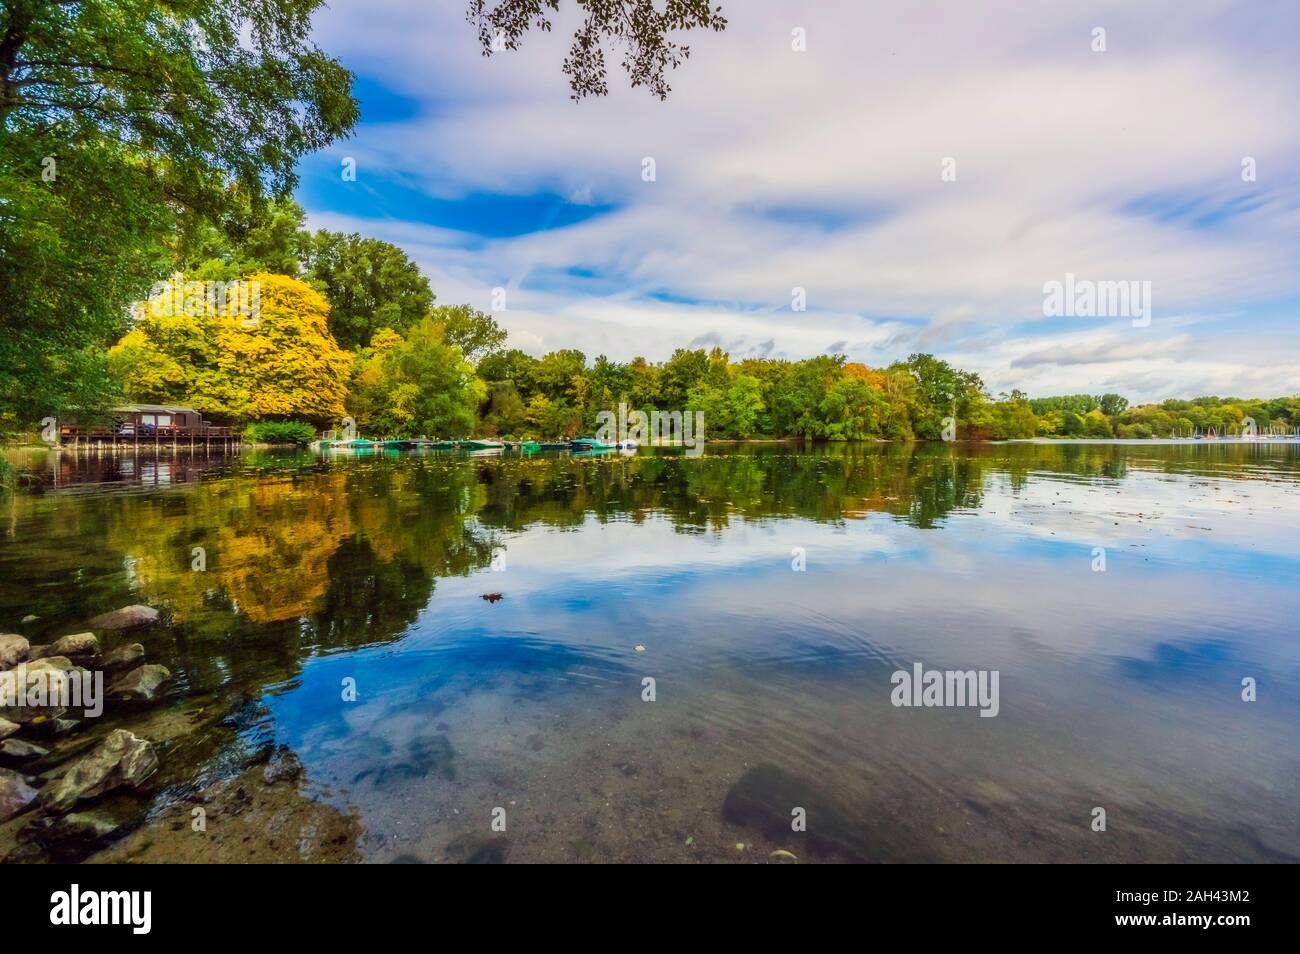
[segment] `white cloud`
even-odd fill
[[[1296,27],[1296,13],[1286,7],[1197,0],[1175,4],[861,3],[723,2],[732,24],[725,33],[691,37],[692,57],[672,78],[675,93],[663,104],[612,75],[610,98],[572,104],[560,66],[571,30],[528,37],[521,52],[482,58],[460,5],[339,2],[319,19],[319,40],[352,67],[425,104],[418,118],[364,128],[345,149],[376,175],[394,175],[435,196],[552,191],[582,205],[613,203],[617,210],[566,228],[483,242],[414,223],[358,220],[353,227],[403,243],[427,269],[441,300],[486,301],[491,286],[511,288],[505,323],[521,347],[577,346],[592,354],[665,356],[672,348],[709,335],[734,346],[799,357],[842,341],[852,357],[876,364],[925,347],[984,373],[989,382],[1041,391],[1112,389],[1143,399],[1213,385],[1220,391],[1300,390],[1300,349],[1294,329],[1274,316],[1267,327],[1226,333],[1210,323],[1177,329],[1176,315],[1239,313],[1300,294],[1300,177],[1295,170],[1297,77],[1278,33]],[[1098,280],[1150,280],[1154,299],[1153,328],[1078,332],[1042,318],[1042,285],[1067,273]],[[793,286],[807,288],[809,312],[788,310]],[[1108,52],[1090,52],[1091,28],[1107,27]],[[1257,159],[1260,181],[1241,182],[1241,157]],[[808,52],[790,51],[791,27],[807,29]],[[656,158],[657,182],[640,180],[642,157]],[[957,160],[957,182],[939,178],[944,157]],[[1279,23],[1259,30],[1260,6]]]

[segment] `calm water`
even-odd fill
[[[235,860],[258,846],[288,859],[392,861],[767,861],[780,848],[805,861],[1295,861],[1300,859],[1300,447],[1292,445],[987,445],[735,448],[691,459],[666,453],[589,458],[372,455],[328,459],[299,455],[23,458],[33,481],[0,508],[0,627],[41,641],[81,630],[92,615],[138,601],[165,609],[165,624],[133,637],[176,675],[166,701],[150,713],[107,715],[90,735],[121,725],[157,741],[163,768],[144,795],[112,801],[140,827],[94,860]],[[983,719],[976,708],[900,708],[890,704],[891,674],[919,662],[931,669],[998,670],[1000,713]],[[82,732],[59,745],[41,768],[54,768],[84,744]],[[192,804],[215,805],[206,834],[189,830]],[[253,787],[233,809],[228,779]],[[1243,677],[1257,680],[1258,702],[1241,700]],[[806,809],[807,832],[791,831],[792,809]],[[193,547],[205,548],[206,571],[192,571]],[[1107,831],[1092,831],[1094,808],[1106,809]]]

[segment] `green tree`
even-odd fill
[[[381,240],[348,234],[320,230],[302,240],[302,260],[306,279],[321,290],[330,304],[330,328],[340,345],[349,349],[367,346],[377,329],[388,328],[403,334],[430,314],[434,297],[427,280],[401,248]]]
[[[487,390],[457,346],[446,343],[441,325],[428,315],[401,337],[387,328],[376,334],[371,355],[356,372],[351,406],[359,429],[368,435],[390,437],[426,436],[460,438],[473,432],[478,410]]]
[[[485,356],[500,349],[507,337],[507,332],[501,328],[491,315],[476,310],[466,304],[452,306],[440,306],[433,309],[432,318],[442,326],[446,342],[460,348],[466,359],[476,364]]]

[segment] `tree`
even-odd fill
[[[709,0],[661,0],[662,11],[653,0],[579,0],[584,17],[562,68],[570,80],[571,98],[576,101],[588,95],[606,95],[608,91],[603,41],[609,39],[625,49],[622,65],[633,87],[645,86],[662,101],[672,91],[665,77],[666,69],[675,69],[690,56],[690,48],[667,39],[672,31],[700,28],[721,32],[728,25],[719,7],[713,7]],[[524,33],[533,28],[545,33],[551,31],[551,13],[558,12],[561,0],[498,0],[489,8],[488,0],[470,0],[466,19],[477,25],[484,57],[497,51],[518,49]]]
[[[360,236],[320,230],[302,241],[303,268],[306,279],[321,290],[330,303],[330,328],[336,339],[345,348],[365,347],[379,328],[388,328],[403,334],[427,316],[432,308],[434,297],[427,280],[402,249],[390,243]]]
[[[1097,398],[1097,403],[1102,413],[1108,417],[1115,417],[1123,413],[1128,406],[1128,400],[1124,397],[1115,393],[1106,393]]]
[[[821,403],[821,412],[826,421],[826,436],[832,440],[867,440],[879,434],[884,401],[883,393],[871,387],[866,378],[855,374],[844,374],[831,385]]]
[[[289,193],[298,157],[347,133],[358,117],[349,73],[309,42],[310,22],[320,0],[247,0],[235,5],[209,0],[179,4],[157,0],[5,0],[0,15],[0,245],[0,415],[32,419],[73,405],[92,406],[109,397],[101,350],[127,330],[128,305],[143,298],[157,276],[168,273],[168,241],[176,230],[222,214],[230,203],[232,182],[252,196]]]
[[[422,435],[432,437],[462,437],[473,432],[478,409],[486,394],[486,388],[457,346],[445,342],[441,325],[428,315],[402,337],[387,329],[376,334],[371,355],[356,374],[351,406],[360,431],[374,436],[401,437]]]
[[[778,435],[799,436],[809,439],[826,436],[827,429],[822,407],[829,389],[840,376],[843,358],[821,355],[795,364],[773,394],[773,425]]]
[[[328,305],[316,291],[296,278],[258,273],[249,278],[258,290],[258,307],[253,315],[245,315],[205,300],[206,283],[193,283],[198,289],[181,297],[182,308],[176,308],[175,284],[168,284],[167,292],[147,302],[135,327],[109,352],[109,362],[131,400],[190,405],[210,418],[240,422],[269,419],[303,419],[323,425],[342,418],[352,356],[340,349],[327,329]]]
[[[256,272],[266,272],[296,277],[300,274],[299,259],[303,242],[310,237],[303,229],[306,214],[293,198],[272,199],[265,202],[253,202],[244,190],[233,188],[230,210],[220,221],[204,221],[177,237],[177,269],[192,279],[230,282]]]
[[[443,327],[445,341],[460,348],[466,360],[476,364],[485,356],[500,349],[507,337],[507,332],[501,328],[491,315],[475,310],[467,304],[453,306],[439,306],[432,311],[432,318]]]

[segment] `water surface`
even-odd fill
[[[1286,444],[1187,445],[1148,443],[712,447],[707,455],[475,457],[451,454],[173,456],[35,455],[21,460],[32,476],[4,506],[0,548],[0,627],[41,641],[81,630],[92,615],[138,601],[164,609],[165,623],[136,638],[176,675],[164,704],[149,713],[107,715],[95,732],[121,724],[157,741],[164,768],[139,803],[139,829],[93,860],[229,860],[248,831],[305,859],[388,861],[766,861],[780,848],[805,861],[1294,861],[1300,858],[1300,680],[1300,447]],[[999,715],[983,719],[976,708],[900,708],[890,704],[891,675],[920,661],[926,668],[999,671]],[[214,784],[289,759],[294,803],[225,811],[203,836],[177,824]],[[790,830],[793,809],[805,809],[808,831]],[[1245,677],[1256,680],[1258,701],[1241,700]],[[1106,831],[1092,830],[1095,808],[1106,809]]]

